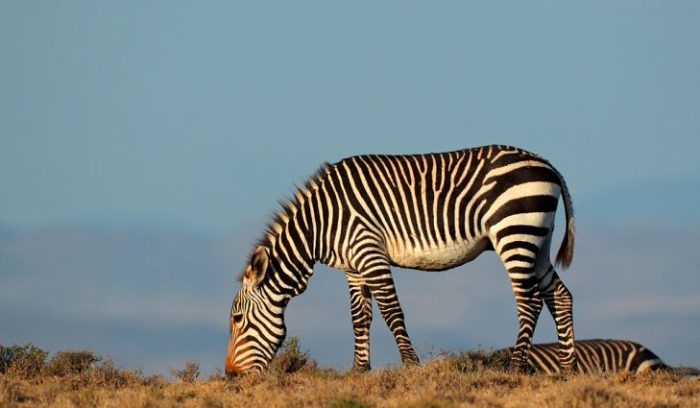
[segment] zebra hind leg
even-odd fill
[[[576,361],[574,344],[573,311],[573,299],[570,292],[560,279],[553,266],[550,263],[544,275],[540,280],[539,285],[540,291],[549,311],[556,323],[559,347],[559,361],[562,374],[569,374],[575,371],[576,367]]]
[[[543,306],[538,287],[538,280],[536,272],[537,257],[541,250],[541,246],[546,246],[547,240],[539,236],[532,236],[530,229],[524,227],[510,228],[511,235],[500,233],[502,239],[492,243],[507,270],[515,299],[519,328],[509,367],[510,371],[519,372],[526,371],[528,364],[528,355],[536,325]],[[528,235],[528,240],[523,240],[522,235]]]
[[[535,328],[542,308],[542,301],[536,288],[536,283],[533,279],[535,274],[533,272],[531,277],[523,279],[514,277],[512,273],[509,273],[516,303],[519,327],[515,345],[510,363],[509,370],[515,372],[526,372],[528,365],[528,354],[531,346]]]
[[[371,294],[368,287],[364,283],[360,275],[353,271],[346,271],[346,277],[348,281],[350,296],[350,304],[354,335],[354,348],[353,371],[366,371],[370,370],[370,351],[369,338],[370,326],[372,318],[372,305]]]

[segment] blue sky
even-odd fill
[[[46,326],[117,327],[126,339],[156,315],[164,321],[154,338],[179,330],[177,317],[190,314],[210,331],[197,346],[212,348],[235,288],[232,282],[255,235],[279,200],[323,162],[361,153],[410,153],[448,150],[493,143],[515,144],[545,155],[563,172],[571,190],[580,226],[608,246],[588,255],[601,258],[595,269],[630,271],[626,279],[662,273],[638,262],[638,248],[612,236],[635,237],[641,227],[658,244],[690,236],[700,223],[700,47],[700,5],[695,1],[541,2],[230,2],[138,1],[102,2],[0,1],[0,228],[1,322],[0,341],[40,341],[50,347],[69,347],[81,338],[20,325],[14,317],[45,318]],[[691,252],[659,253],[669,278],[640,288],[643,298],[628,291],[621,301],[614,290],[598,302],[622,310],[633,301],[655,298],[663,310],[693,309],[683,298],[672,299],[677,288],[698,287],[698,265]],[[53,314],[32,309],[31,297],[47,297],[51,289],[70,290],[68,283],[83,288],[84,296],[69,296],[45,305]],[[96,338],[89,346],[133,362],[119,341]],[[197,352],[183,336],[176,351],[161,355],[152,368]],[[435,344],[459,345],[459,336],[448,331],[434,334]],[[337,299],[345,299],[344,285],[318,280]],[[604,285],[578,269],[592,292]],[[302,340],[322,349],[310,325]],[[654,317],[641,316],[652,328],[674,319]],[[149,297],[151,301],[138,304],[145,318],[126,306]],[[494,335],[487,340],[506,346],[512,338]],[[697,312],[672,328],[680,333]],[[312,308],[329,300],[309,295]],[[632,325],[623,313],[616,322]],[[505,279],[497,288],[508,295]],[[177,304],[183,309],[164,318]],[[490,324],[509,327],[501,318]],[[682,267],[694,273],[674,275]]]

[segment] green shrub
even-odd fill
[[[22,346],[18,345],[6,346],[0,345],[0,373],[12,372],[24,377],[32,377],[38,375],[44,368],[48,353],[30,343],[28,343]]]
[[[444,352],[440,355],[445,358],[453,364],[456,369],[462,372],[470,372],[479,371],[488,368],[505,370],[508,366],[509,362],[509,354],[502,352],[489,352],[481,350],[475,351],[451,352]]]

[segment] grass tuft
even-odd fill
[[[368,406],[356,397],[352,397],[348,398],[342,398],[332,399],[326,404],[330,408],[364,408]]]
[[[192,383],[196,381],[199,377],[200,373],[199,368],[199,363],[196,361],[191,359],[185,362],[185,366],[181,369],[177,369],[171,368],[170,371],[171,375],[178,380],[184,383]]]
[[[316,361],[310,357],[309,351],[301,351],[299,345],[299,339],[295,336],[291,336],[283,344],[273,360],[271,362],[268,370],[273,373],[290,374],[301,370],[312,371],[316,370],[318,365]]]

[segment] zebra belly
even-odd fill
[[[485,237],[481,239],[472,241],[451,242],[437,246],[421,248],[417,247],[411,247],[407,245],[395,245],[388,247],[389,257],[393,264],[400,267],[430,271],[439,271],[449,269],[463,264],[470,261],[475,258],[482,252],[492,248],[491,242]]]

